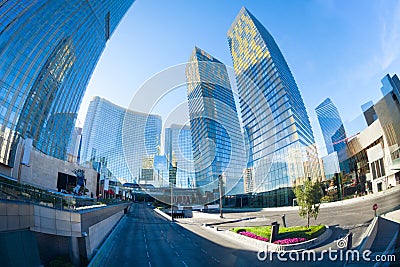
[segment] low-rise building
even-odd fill
[[[399,184],[400,182],[400,146],[400,106],[395,87],[390,90],[381,91],[386,94],[373,107],[377,116],[376,120],[370,123],[368,127],[348,141],[346,150],[348,157],[345,163],[349,166],[350,174],[354,175],[356,182],[360,184],[360,188],[361,192],[369,191],[378,192]],[[385,85],[384,81],[391,77],[387,75],[381,82]],[[397,83],[389,83],[394,85]]]

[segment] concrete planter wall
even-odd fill
[[[310,240],[296,244],[284,245],[275,244],[258,240],[229,231],[225,231],[225,233],[239,241],[246,243],[259,249],[259,250],[272,251],[288,251],[308,249],[316,246],[327,240],[331,236],[332,232],[327,225],[325,232],[319,236]]]

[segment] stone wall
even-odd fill
[[[72,171],[75,169],[85,169],[86,187],[89,191],[89,197],[92,192],[94,196],[96,195],[97,177],[97,172],[91,168],[83,167],[77,164],[63,161],[46,155],[37,151],[32,150],[30,157],[29,166],[21,165],[21,170],[20,174],[21,182],[23,182],[54,190],[57,190],[57,186],[58,172],[64,173],[69,175],[76,176]],[[19,161],[16,161],[15,167],[12,173],[13,178],[18,179],[18,171]]]
[[[97,248],[99,248],[102,243],[106,237],[111,231],[113,228],[119,221],[124,214],[123,210],[117,213],[98,223],[90,227],[89,226],[88,235],[85,239],[86,243],[86,251],[87,257],[89,260],[92,258],[94,250]]]

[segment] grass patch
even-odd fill
[[[284,227],[280,227],[279,230],[278,239],[293,238],[305,238],[308,240],[316,237],[322,234],[326,229],[324,225],[317,225],[315,226],[311,226],[308,228],[305,226]],[[243,231],[247,231],[266,238],[270,238],[271,232],[271,226],[258,226],[256,227],[243,227],[233,228],[232,231],[236,233]]]

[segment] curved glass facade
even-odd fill
[[[250,153],[246,170],[252,179],[252,191],[257,192],[264,192],[282,189],[282,193],[274,197],[272,204],[264,203],[264,205],[275,206],[288,205],[292,183],[307,177],[320,177],[320,172],[316,148],[314,142],[314,138],[309,119],[299,90],[288,65],[274,39],[259,21],[246,9],[242,8],[228,32],[228,40],[240,97],[240,104],[246,139],[246,148]]]
[[[103,162],[116,178],[121,182],[139,182],[139,178],[142,177],[142,170],[149,161],[154,162],[154,156],[159,154],[162,120],[160,116],[131,111],[116,105],[100,97],[94,97],[90,103],[83,127],[82,134],[81,162]],[[153,163],[151,165],[148,169],[153,169]],[[125,136],[123,140],[123,133]]]
[[[88,82],[107,41],[126,12],[132,4],[134,0],[114,1],[82,1],[78,0],[60,1],[3,1],[0,5],[0,163],[10,166],[14,165],[15,152],[21,138],[32,138],[34,146],[43,153],[61,159],[66,160],[66,152],[70,136],[73,129],[78,110]]]

